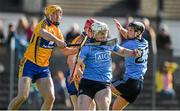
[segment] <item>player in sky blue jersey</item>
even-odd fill
[[[77,71],[75,72],[77,73],[75,77],[73,82],[70,84],[68,84],[68,78],[70,74],[70,69],[75,61],[77,55],[75,54],[73,55],[69,55],[67,58],[68,71],[67,72],[65,78],[66,76],[66,85],[70,98],[71,101],[73,106],[74,110],[77,110],[77,101],[78,91],[80,79],[81,79],[84,68],[85,67],[83,63],[80,68],[79,66],[77,70],[76,68]],[[76,38],[72,40],[72,44],[79,43],[80,43],[83,37],[81,36],[77,36]],[[95,110],[96,108],[94,100],[91,104],[90,109],[91,110]]]
[[[125,57],[125,72],[123,80],[121,80],[113,81],[111,87],[112,91],[117,97],[114,102],[113,105],[113,110],[121,110],[125,108],[129,103],[133,103],[134,102],[141,91],[143,87],[143,77],[146,72],[147,68],[148,50],[148,43],[143,37],[142,39],[142,35],[145,29],[144,25],[140,22],[137,22],[135,21],[129,24],[127,30],[123,28],[119,22],[115,19],[116,25],[118,29],[123,36],[123,37],[127,39],[122,45],[124,47],[132,50],[134,49],[138,49],[142,51],[141,56],[137,57]]]
[[[110,85],[112,77],[112,60],[111,55],[112,51],[117,53],[123,56],[140,56],[140,51],[138,50],[131,50],[118,46],[120,45],[116,45],[110,46],[103,45],[101,46],[83,46],[78,61],[78,65],[83,64],[81,63],[85,64],[85,68],[80,83],[78,93],[78,110],[89,110],[89,107],[93,99],[96,103],[97,109],[102,110],[109,110],[109,108],[111,101],[111,92]],[[85,27],[85,31],[90,39],[95,39],[96,43],[98,41],[102,42],[103,41],[107,41],[108,33],[109,30],[107,25],[105,23],[95,20],[91,24],[87,24],[92,28],[86,29]],[[85,26],[87,25],[86,23]],[[72,74],[72,69],[71,72]]]

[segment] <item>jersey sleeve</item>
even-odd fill
[[[121,45],[116,44],[113,48],[113,51],[117,52],[123,48],[124,47],[119,46]]]
[[[138,48],[138,46],[136,42],[137,41],[133,41],[131,40],[127,42],[122,45],[122,47],[133,50]]]

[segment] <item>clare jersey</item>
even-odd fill
[[[118,45],[114,45],[116,46],[84,46],[81,51],[80,56],[80,57],[83,61],[85,65],[85,67],[82,78],[83,78],[96,81],[105,82],[110,82],[112,78],[112,63],[111,52],[114,51],[116,52],[120,50],[121,47]]]
[[[80,36],[76,37],[72,42],[72,44],[80,44],[81,43],[83,38]],[[74,84],[76,88],[77,91],[79,87],[79,80],[77,74],[76,75],[74,79]],[[80,66],[82,71],[84,70],[85,66],[84,64],[80,64],[82,65]]]
[[[34,30],[33,33],[30,43],[25,53],[24,57],[31,61],[32,62],[40,66],[48,66],[49,64],[49,60],[52,52],[52,48],[53,49],[55,45],[54,41],[50,41],[46,40],[42,37],[40,35],[40,31],[41,29],[45,29],[49,32],[56,36],[57,37],[62,40],[64,40],[63,36],[59,28],[55,25],[49,22],[48,19],[44,19],[40,21]]]
[[[122,44],[122,47],[124,47],[132,50],[137,49],[141,50],[142,52],[140,57],[125,57],[125,73],[124,77],[127,78],[140,79],[142,80],[145,73],[147,69],[147,65],[148,53],[148,42],[144,39],[139,40],[137,39],[131,39],[133,40],[128,40]]]

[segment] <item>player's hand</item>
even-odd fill
[[[65,48],[67,45],[64,41],[60,40],[58,40],[54,43],[56,43],[58,47],[63,48]]]
[[[72,48],[74,53],[77,54],[79,50],[79,47],[76,47]]]
[[[68,76],[68,84],[71,84],[74,80],[74,78],[73,80],[71,76]]]
[[[134,49],[133,52],[134,56],[136,57],[140,57],[142,53],[142,51],[138,49]]]
[[[81,80],[83,71],[80,69],[78,69],[77,72],[76,78],[79,82]]]
[[[70,52],[74,54],[77,54],[79,51],[79,47],[66,47],[67,50],[68,48]]]
[[[117,29],[120,30],[122,29],[122,27],[120,23],[117,19],[113,19],[116,24]]]

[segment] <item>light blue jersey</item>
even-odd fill
[[[84,60],[83,61],[85,65],[85,68],[82,79],[83,78],[85,78],[91,80],[103,82],[110,82],[112,78],[112,64],[111,51],[115,51],[116,52],[120,50],[122,48],[118,45],[114,45],[116,46],[84,46],[81,51],[80,58]]]
[[[143,80],[143,77],[146,72],[147,68],[148,51],[148,42],[144,39],[139,40],[137,39],[131,39],[133,40],[128,40],[122,44],[122,48],[123,47],[133,50],[135,49],[139,49],[143,52],[142,53],[140,57],[125,57],[125,67],[126,69],[124,77],[126,79],[130,78],[135,79]]]

